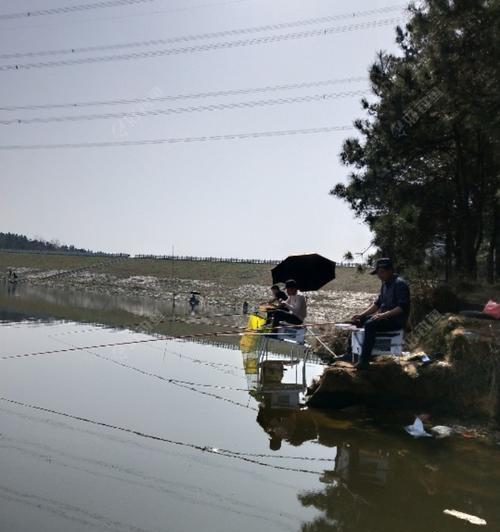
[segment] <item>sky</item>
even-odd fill
[[[102,62],[12,69],[1,66],[161,50],[319,30],[406,16],[403,2],[395,0],[147,0],[131,5],[30,17],[6,18],[5,14],[94,3],[89,0],[1,0],[0,5],[0,55],[149,41],[350,14],[333,21],[181,42],[102,51],[0,59],[0,107],[151,98],[363,77],[357,81],[298,88],[161,101],[69,108],[0,110],[0,146],[107,143],[350,126],[356,118],[363,117],[359,91],[369,91],[368,70],[379,50],[396,52],[395,23],[268,43]],[[95,250],[141,254],[176,254],[187,255],[278,259],[293,253],[318,252],[339,261],[346,251],[358,252],[370,245],[371,233],[344,203],[328,194],[337,182],[345,182],[350,170],[340,164],[339,155],[344,139],[356,132],[343,131],[159,144],[42,149],[0,149],[0,231],[19,233]],[[121,117],[27,123],[15,123],[24,119],[154,111],[158,114],[126,119]],[[400,5],[402,9],[357,17],[357,12]],[[263,104],[261,100],[296,99],[293,103]],[[357,95],[334,96],[356,90]],[[312,101],[295,101],[312,95]]]

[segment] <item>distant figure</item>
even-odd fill
[[[307,305],[305,296],[298,292],[298,289],[296,281],[291,279],[286,282],[285,285],[286,292],[288,296],[286,300],[281,302],[280,308],[274,311],[271,311],[273,329],[276,329],[281,321],[294,325],[301,325],[304,321],[307,315]]]
[[[8,272],[8,281],[11,283],[16,283],[18,278],[17,274],[11,269],[9,269]]]
[[[198,297],[196,296],[200,293],[192,291],[188,302],[193,312],[198,305],[199,305],[200,301]]]
[[[278,305],[283,301],[285,301],[288,297],[288,296],[285,292],[280,289],[279,285],[276,284],[272,286],[271,285],[272,299],[269,300],[268,304],[273,305]]]
[[[244,315],[248,314],[249,307],[249,303],[246,301],[244,301],[242,308],[242,312]]]
[[[409,316],[410,306],[410,291],[407,282],[394,272],[392,261],[388,258],[382,258],[377,260],[375,268],[370,274],[377,275],[382,282],[380,294],[373,304],[361,313],[353,316],[352,321],[358,325],[364,327],[364,340],[359,361],[355,367],[359,369],[368,369],[371,355],[375,343],[376,333],[380,331],[387,331],[403,329]]]

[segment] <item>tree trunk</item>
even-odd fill
[[[473,279],[476,277],[477,267],[477,252],[475,248],[477,232],[478,228],[475,225],[475,221],[471,211],[471,195],[466,158],[463,149],[460,134],[457,126],[455,126],[456,168],[455,174],[456,198],[457,211],[456,216],[457,229],[456,234],[457,251],[456,255],[457,265],[457,272],[459,277]]]

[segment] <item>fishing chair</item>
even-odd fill
[[[402,355],[404,339],[404,332],[403,328],[398,330],[377,332],[376,337],[375,344],[372,352],[372,356],[389,355],[398,356]],[[351,342],[352,354],[358,356],[361,354],[364,338],[364,328],[360,328],[352,331],[351,336]]]
[[[284,324],[277,328],[277,334],[276,339],[284,341],[291,342],[301,345],[305,344],[306,326],[297,326],[286,324]]]

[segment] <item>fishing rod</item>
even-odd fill
[[[148,343],[172,340],[187,340],[199,338],[214,337],[255,336],[263,337],[262,333],[254,332],[246,332],[222,331],[220,332],[216,332],[195,334],[179,336],[165,336],[146,339],[93,345],[92,346],[74,347],[56,350],[10,355],[0,357],[0,360],[4,360],[52,354],[77,351],[83,351],[89,349],[105,348],[110,347],[139,344],[144,344]],[[266,333],[266,336],[280,336],[282,333]]]
[[[93,346],[73,347],[62,349],[2,356],[0,360],[6,360],[13,359],[68,352],[82,351],[90,349],[104,348],[129,345],[144,344],[163,341],[188,340],[199,338],[222,337],[253,337],[251,336],[276,338],[283,336],[283,332],[278,333],[268,332],[264,333],[257,330],[251,331],[242,327],[234,327],[235,330],[175,336],[171,335],[164,335],[146,339],[91,345]],[[295,328],[303,328],[315,326],[334,325],[341,325],[336,322],[323,322],[315,324],[305,324],[293,326]],[[314,335],[315,339],[326,335]]]

